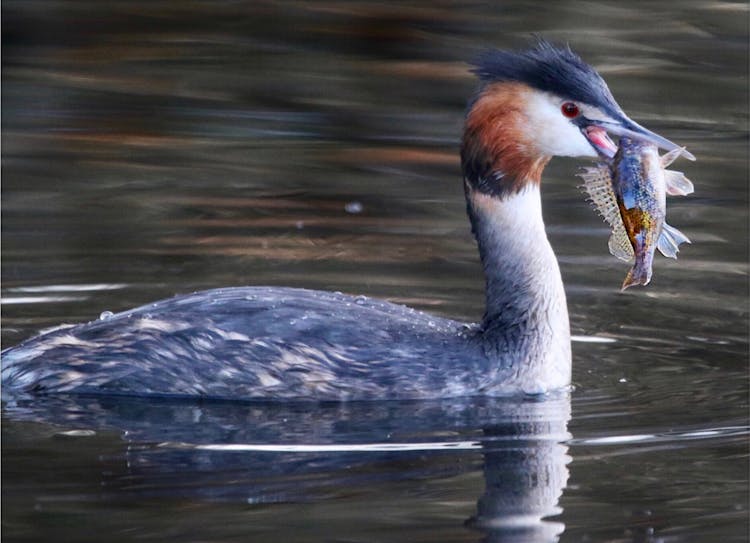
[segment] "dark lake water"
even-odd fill
[[[676,262],[658,257],[649,287],[619,292],[628,267],[607,253],[608,230],[577,189],[580,161],[555,159],[546,171],[543,186],[545,222],[565,280],[574,339],[574,393],[544,401],[466,400],[328,405],[236,405],[63,398],[4,403],[2,425],[2,536],[8,541],[539,541],[728,542],[748,539],[748,8],[746,2],[529,2],[475,3],[56,1],[4,1],[2,24],[2,346],[8,347],[48,326],[83,321],[178,293],[232,285],[291,285],[383,297],[456,319],[479,320],[484,286],[465,214],[457,151],[465,102],[476,87],[465,63],[486,46],[523,47],[533,32],[570,45],[601,71],[621,106],[633,119],[692,150],[699,161],[677,163],[696,184],[695,195],[668,201],[669,222],[692,238]]]

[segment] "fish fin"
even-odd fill
[[[689,239],[677,229],[664,222],[662,227],[662,231],[658,240],[657,246],[659,250],[665,257],[676,258],[679,251],[679,245],[684,242],[691,243]]]
[[[668,195],[679,195],[683,196],[688,195],[694,192],[694,184],[681,172],[669,170],[664,170],[664,174],[666,185],[666,191]]]
[[[584,182],[581,187],[589,196],[589,201],[603,219],[614,229],[618,224],[621,225],[621,219],[615,193],[612,184],[612,179],[611,172],[608,166],[601,163],[593,167],[586,168],[578,176],[582,178]]]
[[[673,149],[660,157],[660,161],[662,168],[665,168],[675,161],[686,149],[685,147],[679,147],[674,149]]]
[[[650,266],[648,267],[642,267],[635,264],[629,271],[622,285],[621,290],[623,291],[632,286],[641,285],[645,286],[650,282],[652,273]]]
[[[628,261],[632,260],[634,257],[634,252],[631,243],[624,228],[621,224],[619,228],[613,226],[613,231],[608,242],[608,247],[611,254],[621,260]]]
[[[589,201],[598,213],[610,226],[612,230],[608,243],[608,247],[611,254],[624,261],[631,261],[634,256],[632,246],[625,230],[614,190],[612,186],[612,176],[610,168],[605,164],[600,163],[595,166],[586,168],[579,175],[584,181],[582,187],[589,196]]]

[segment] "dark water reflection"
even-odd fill
[[[201,404],[119,399],[50,399],[10,402],[5,411],[23,437],[7,434],[6,458],[13,461],[34,443],[44,456],[69,443],[80,457],[106,448],[105,456],[94,461],[86,481],[68,473],[47,473],[42,487],[35,490],[50,495],[37,509],[51,512],[65,507],[64,498],[52,489],[61,488],[78,501],[113,502],[126,506],[152,500],[206,502],[219,510],[221,503],[242,503],[254,506],[351,500],[354,511],[374,493],[408,501],[398,487],[408,488],[417,506],[424,499],[419,495],[438,481],[460,481],[461,487],[474,488],[477,510],[465,523],[488,536],[489,540],[518,541],[549,541],[564,530],[563,524],[541,519],[559,513],[558,501],[568,478],[567,423],[571,414],[568,396],[540,401],[487,400],[453,400],[441,402],[393,402],[320,405],[310,404],[265,405]],[[4,481],[16,498],[6,506],[22,516],[39,496],[27,494],[25,480],[11,476]],[[123,441],[92,438],[86,429],[121,432]],[[41,430],[46,436],[34,435],[35,427],[21,422],[37,420],[56,425],[59,431]],[[362,529],[354,525],[342,530],[338,537],[353,537]],[[219,526],[205,532],[214,538],[225,534]],[[480,499],[481,485],[474,474],[482,473],[486,484]],[[463,502],[452,514],[468,510]],[[249,526],[247,535],[254,535],[257,529]],[[276,536],[288,540],[284,530]]]
[[[551,520],[565,526],[561,540],[692,541],[745,541],[747,533],[748,192],[747,5],[741,2],[648,2],[634,7],[620,2],[508,2],[496,5],[438,2],[423,6],[357,2],[23,2],[3,2],[2,339],[6,347],[47,326],[83,320],[181,292],[220,286],[260,284],[304,286],[384,297],[456,318],[476,320],[481,314],[482,283],[465,217],[457,150],[464,103],[475,87],[464,63],[485,45],[520,46],[533,31],[569,43],[604,74],[620,104],[632,118],[690,148],[699,162],[678,164],[697,185],[694,196],[669,201],[669,221],[694,240],[675,262],[658,259],[650,287],[621,295],[618,288],[627,269],[606,252],[607,231],[576,188],[578,161],[553,160],[544,179],[545,220],[566,284],[575,342],[569,480],[546,504],[563,510]],[[557,457],[567,445],[534,435],[513,453],[484,429],[508,422],[506,409],[454,416],[454,408],[377,407],[323,408],[278,414],[242,407],[109,404],[90,402],[7,406],[3,427],[3,532],[12,539],[33,541],[66,527],[66,538],[83,541],[109,530],[113,539],[264,540],[314,541],[343,538],[434,541],[492,539],[486,523],[506,486],[491,465],[525,466],[524,451]],[[249,503],[243,498],[260,494],[255,461],[259,456],[154,447],[165,441],[257,442],[387,442],[387,428],[407,441],[479,441],[483,449],[338,455],[265,456],[267,488],[291,498]],[[94,437],[60,436],[73,429],[96,430]]]

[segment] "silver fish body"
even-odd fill
[[[682,173],[664,169],[681,153],[683,149],[676,149],[660,157],[654,144],[622,137],[617,152],[609,164],[601,163],[585,170],[581,177],[593,204],[612,228],[609,247],[611,253],[621,259],[635,261],[622,286],[623,290],[631,286],[648,284],[652,275],[653,256],[657,247],[664,256],[675,258],[680,244],[689,240],[686,236],[666,223],[666,195],[685,195],[693,192],[693,185]]]

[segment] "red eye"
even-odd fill
[[[579,115],[580,111],[578,106],[572,102],[566,102],[561,105],[561,110],[564,116],[568,118],[573,118]]]

